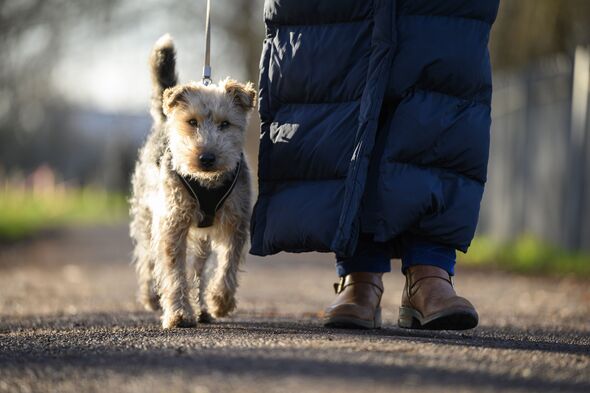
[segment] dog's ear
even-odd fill
[[[253,84],[249,82],[245,84],[242,84],[234,80],[229,79],[225,81],[225,89],[226,93],[232,97],[235,105],[241,108],[246,111],[253,109],[256,104],[256,91]]]
[[[171,114],[174,108],[183,103],[188,103],[187,99],[186,94],[189,90],[189,86],[175,86],[166,89],[163,93],[162,98],[162,105],[163,113],[167,116]]]

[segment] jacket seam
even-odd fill
[[[354,19],[346,21],[323,22],[311,23],[288,23],[276,22],[266,19],[265,22],[268,26],[277,27],[308,27],[319,26],[338,25],[355,24],[353,23],[370,22],[373,18],[372,14],[371,17],[367,18],[358,19]]]
[[[293,182],[309,182],[332,181],[339,181],[346,180],[346,177],[336,177],[332,178],[324,178],[320,179],[306,178],[291,178],[269,179],[259,179],[260,182],[266,183],[270,183]]]
[[[467,17],[457,16],[443,15],[421,14],[401,14],[397,16],[399,17],[397,18],[411,17],[421,17],[426,18],[431,17],[445,19],[457,19],[476,22],[483,24],[491,28],[492,24],[492,23],[486,21],[481,19]]]
[[[466,96],[461,96],[444,92],[439,90],[432,89],[426,88],[422,88],[414,86],[405,90],[400,96],[402,99],[406,97],[414,92],[422,92],[432,94],[436,94],[452,98],[461,101],[462,106],[470,104],[476,104],[485,106],[490,107],[491,103],[487,99],[481,98],[475,98],[477,94],[473,95],[469,98]]]
[[[485,182],[472,176],[465,174],[453,169],[446,167],[436,166],[422,165],[407,161],[402,161],[394,159],[389,159],[388,157],[387,162],[389,163],[406,165],[410,165],[422,169],[435,170],[447,172],[455,175],[460,176],[469,180],[477,183],[485,187]]]
[[[334,105],[343,104],[356,103],[360,102],[360,98],[356,98],[358,99],[349,100],[337,101],[330,101],[308,102],[281,102],[282,107],[283,106],[288,105]]]

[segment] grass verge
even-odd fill
[[[36,194],[29,190],[19,189],[5,189],[0,195],[0,240],[9,241],[15,241],[33,235],[42,230],[65,225],[111,223],[125,218],[128,212],[126,198],[123,194],[116,194],[93,188],[85,188],[83,189],[67,189],[56,193]]]
[[[507,244],[498,243],[487,237],[476,237],[473,241],[468,253],[459,255],[459,263],[466,266],[490,267],[499,268],[503,270],[525,273],[560,275],[569,275],[590,278],[590,254],[579,252],[570,252],[551,245],[532,235],[522,235],[514,241]]]

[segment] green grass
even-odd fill
[[[79,189],[69,189],[58,193],[36,195],[30,191],[9,188],[0,193],[0,240],[12,241],[33,235],[41,230],[68,225],[95,224],[106,224],[126,219],[128,209],[125,195],[110,193],[103,190],[91,188]],[[467,254],[459,254],[460,265],[497,268],[504,270],[525,273],[561,275],[572,275],[590,278],[590,254],[569,252],[549,244],[533,236],[524,235],[507,244],[502,244],[482,236],[475,238]]]
[[[124,195],[109,193],[103,190],[91,188],[71,189],[56,193],[36,195],[30,191],[14,189],[5,189],[0,194],[0,240],[12,241],[33,235],[41,230],[69,225],[104,223],[111,223],[125,218],[127,214],[127,203]]]
[[[507,244],[502,244],[485,237],[476,237],[473,242],[467,254],[460,254],[459,259],[461,264],[469,266],[492,267],[514,272],[559,275],[570,275],[584,277],[590,277],[590,254],[584,253],[569,252],[549,244],[536,237],[529,235],[524,235]]]

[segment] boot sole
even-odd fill
[[[399,327],[410,329],[435,330],[466,330],[474,328],[478,325],[478,316],[476,312],[467,309],[447,310],[440,312],[428,318],[424,318],[420,312],[410,307],[400,307],[398,323]]]
[[[369,321],[353,317],[354,316],[337,316],[329,317],[324,319],[324,326],[330,328],[353,329],[377,329],[381,328],[382,323],[381,314],[381,308],[378,308],[375,313],[374,321]]]

